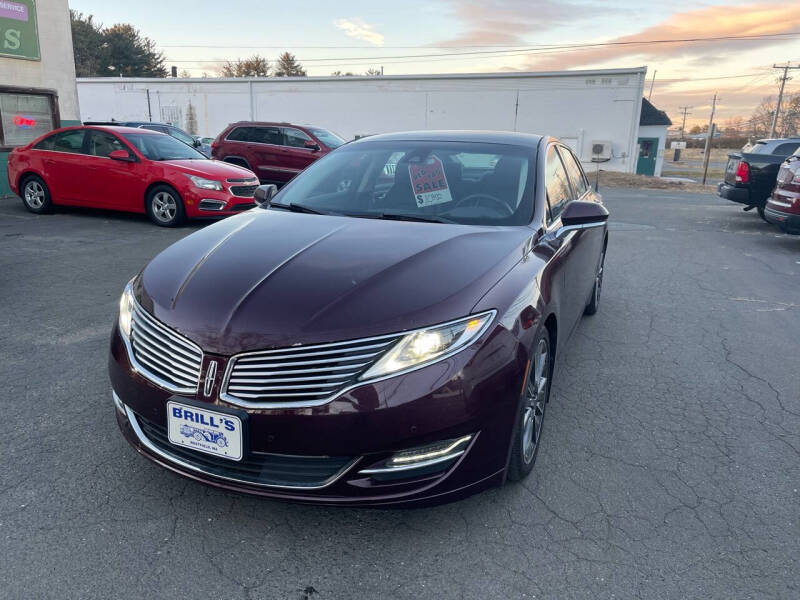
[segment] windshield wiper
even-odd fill
[[[376,214],[371,218],[386,220],[409,221],[416,222],[441,223],[445,223],[452,224],[456,222],[439,216],[433,215],[412,214],[406,213],[389,213],[385,212]]]
[[[306,205],[295,203],[291,203],[286,204],[278,203],[270,203],[270,207],[275,207],[287,209],[293,212],[312,214],[327,215],[336,214],[329,212],[323,211],[310,207]]]

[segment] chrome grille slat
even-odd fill
[[[223,388],[222,398],[234,402],[238,400],[256,407],[260,402],[271,405],[301,405],[305,403],[320,403],[332,398],[342,390],[356,383],[359,375],[372,364],[400,338],[402,334],[391,335],[339,342],[266,350],[233,357],[229,365]]]
[[[269,380],[274,383],[282,383],[302,381],[316,381],[338,379],[345,379],[357,373],[356,371],[327,376],[323,375],[319,376],[301,377],[276,379]],[[254,381],[252,379],[241,377],[230,378],[230,385],[241,384],[246,384]]]
[[[258,369],[263,367],[258,365],[247,367],[244,365],[239,365],[237,361],[237,371],[240,376],[261,376],[282,375],[299,374],[319,372],[340,371],[347,369],[351,370],[354,375],[358,370],[352,371],[354,367],[359,366],[350,364],[344,366],[326,367],[307,369],[284,370],[278,371],[247,371],[243,369]]]
[[[190,341],[157,320],[134,301],[131,321],[130,350],[136,363],[140,364],[142,374],[159,385],[172,391],[191,392],[197,390],[202,362],[202,350]]]
[[[196,364],[185,356],[180,355],[173,352],[168,348],[165,348],[163,344],[151,338],[147,338],[139,336],[135,340],[136,344],[143,345],[153,353],[159,353],[168,355],[178,364],[190,370],[190,372],[195,368]]]
[[[269,361],[264,361],[263,363],[259,363],[260,366],[271,367],[312,365],[325,364],[331,362],[331,359],[325,359],[304,361],[282,362],[277,362],[274,358]],[[375,353],[352,356],[345,356],[336,362],[351,362],[355,360],[365,359],[370,359],[374,357]],[[360,365],[368,364],[369,360],[360,362]]]
[[[197,352],[201,352],[199,348],[192,345],[186,341],[182,340],[175,334],[167,330],[165,326],[148,315],[140,308],[137,306],[133,313],[133,318],[138,319],[141,325],[145,327],[154,335],[162,337],[166,342],[170,342],[180,349],[192,356]]]
[[[322,356],[332,354],[344,354],[347,350],[324,350],[321,352],[306,352],[295,354],[287,354],[286,358],[305,358],[311,356]],[[372,344],[368,346],[361,346],[353,349],[354,352],[362,352],[365,350],[377,349],[371,354],[376,354],[382,349],[389,345],[389,343],[382,344]],[[260,356],[256,357],[252,357],[242,358],[240,362],[245,363],[257,362],[260,363],[267,360],[282,360],[280,359],[270,359],[268,355],[263,357]]]

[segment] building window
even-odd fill
[[[13,89],[0,87],[0,149],[8,149],[26,144],[59,126],[59,121],[56,106],[55,94],[50,92],[18,91]]]

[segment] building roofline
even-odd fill
[[[579,77],[609,75],[635,75],[647,73],[647,66],[627,68],[551,71],[519,71],[480,73],[413,74],[406,75],[354,76],[314,76],[294,77],[222,78],[218,77],[192,78],[107,77],[77,78],[77,83],[99,83],[114,82],[121,83],[153,82],[166,83],[239,82],[279,82],[283,81],[294,82],[339,81],[376,81],[399,80],[447,80],[470,79],[517,79],[574,76]]]

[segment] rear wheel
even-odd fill
[[[148,195],[146,201],[146,211],[148,216],[155,224],[165,227],[175,227],[181,225],[185,219],[185,212],[182,200],[177,192],[169,186],[165,185],[158,185],[151,190]]]
[[[509,480],[516,481],[523,479],[531,472],[539,449],[543,422],[547,403],[549,399],[551,376],[551,348],[548,330],[543,327],[537,334],[533,347],[533,353],[528,371],[528,376],[520,405],[517,428],[515,432],[507,476]]]
[[[43,179],[36,175],[30,175],[24,179],[21,185],[21,196],[26,209],[33,213],[40,214],[47,213],[52,211],[52,201],[49,190]]]

